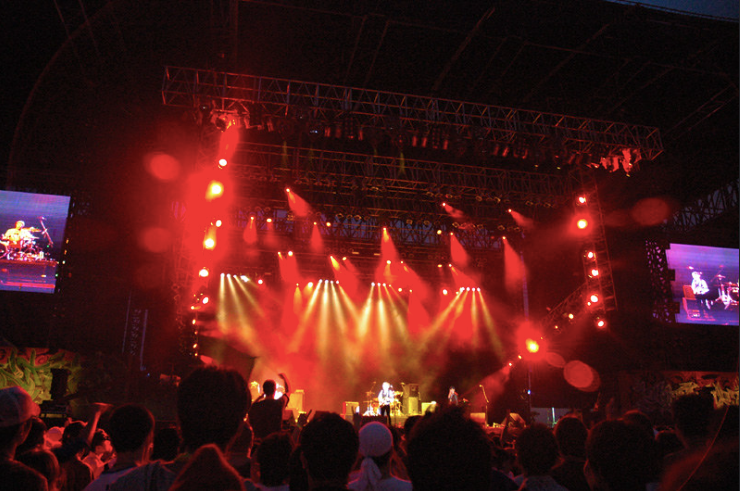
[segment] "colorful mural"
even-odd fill
[[[69,392],[76,392],[82,370],[81,360],[78,354],[62,350],[50,350],[46,348],[30,348],[18,350],[17,348],[5,347],[0,347],[0,387],[20,386],[30,394],[36,403],[51,399],[50,391],[52,382],[52,369],[65,369],[69,371],[67,386]]]
[[[706,391],[713,395],[716,408],[728,405],[738,405],[739,399],[739,380],[738,373],[732,372],[667,371],[663,372],[641,371],[620,372],[619,378],[620,396],[622,410],[637,409],[649,415],[655,424],[662,424],[671,420],[671,404],[677,398],[683,395]]]
[[[89,397],[101,402],[107,401],[116,402],[125,396],[125,389],[126,369],[120,360],[100,354],[84,357],[78,354],[63,350],[53,350],[46,348],[30,348],[20,349],[12,347],[0,347],[0,387],[19,386],[26,390],[38,404],[51,399],[52,369],[65,369],[69,372],[65,394],[74,396],[69,398],[69,405],[73,407],[79,405],[87,404]]]

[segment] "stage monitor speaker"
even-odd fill
[[[436,411],[437,407],[436,403],[427,402],[423,402],[422,405],[422,413],[425,414],[429,411],[432,412]]]
[[[359,406],[359,402],[349,401],[345,401],[343,404],[343,409],[342,413],[346,416],[351,416],[358,410]]]
[[[404,413],[408,415],[416,415],[421,414],[420,407],[420,402],[418,396],[416,397],[410,397],[405,399]]]

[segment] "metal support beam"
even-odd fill
[[[706,223],[728,211],[734,210],[738,210],[738,181],[735,180],[720,188],[703,198],[701,198],[683,208],[674,215],[668,226],[672,230],[678,232],[688,232],[697,227]]]
[[[513,108],[347,87],[178,67],[165,67],[162,91],[164,105],[192,108],[204,101],[212,101],[217,112],[239,115],[258,107],[266,115],[285,117],[306,113],[316,121],[333,122],[338,117],[352,117],[357,127],[369,127],[388,132],[405,132],[410,134],[428,131],[431,124],[451,135],[468,135],[474,131],[476,138],[497,143],[555,147],[576,154],[593,154],[597,157],[621,153],[624,148],[639,152],[645,160],[653,160],[663,149],[658,128]]]

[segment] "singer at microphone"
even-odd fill
[[[454,386],[453,386],[449,388],[448,398],[448,402],[449,406],[458,406],[459,402],[458,394],[455,390]]]

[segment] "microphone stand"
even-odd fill
[[[486,400],[484,415],[485,413],[485,426],[488,426],[488,422],[487,415],[488,413],[489,399],[488,399],[484,388],[481,384],[480,387],[484,396],[485,402]]]

